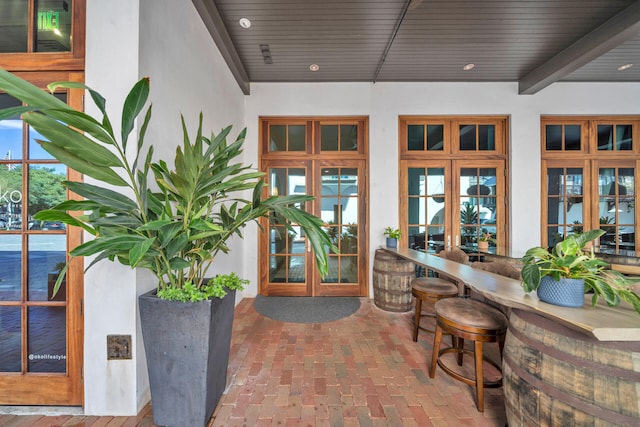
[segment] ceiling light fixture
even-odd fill
[[[309,67],[310,71],[315,72],[317,72],[319,69],[320,68],[318,64],[311,64]]]
[[[621,71],[629,69],[633,67],[633,64],[630,63],[622,65],[617,68],[618,71]]]
[[[248,18],[244,18],[244,17],[239,19],[239,24],[242,28],[247,29],[251,27],[251,22]]]
[[[475,64],[473,63],[469,63],[465,65],[461,68],[465,71],[468,71],[473,69],[474,67],[475,69]]]

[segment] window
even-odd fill
[[[67,70],[80,71],[84,69],[85,23],[85,0],[0,0],[0,9],[2,13],[0,17],[0,67],[9,71],[20,71]]]
[[[638,157],[638,144],[637,139],[640,117],[542,117],[543,216],[542,245],[551,247],[568,235],[599,228],[607,232],[600,238],[596,248],[601,253],[636,256],[636,239],[635,186]]]
[[[478,252],[479,237],[488,235],[490,243],[488,251],[492,253],[505,254],[507,245],[506,185],[507,168],[506,141],[507,117],[433,117],[408,117],[400,117],[400,227],[408,239],[403,239],[409,247],[434,252],[454,246],[460,247],[469,252]]]
[[[18,0],[2,0],[1,2],[4,18],[0,23],[0,52],[6,53],[13,52],[71,52],[72,26],[72,0],[34,0],[30,1]]]

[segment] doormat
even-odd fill
[[[296,323],[320,323],[334,321],[354,314],[360,308],[360,299],[356,297],[288,297],[266,296],[258,295],[254,301],[254,307],[258,313],[266,317],[283,322]]]

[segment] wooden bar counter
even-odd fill
[[[502,375],[505,409],[509,426],[566,426],[571,425],[640,426],[640,320],[640,316],[625,301],[619,307],[609,307],[602,301],[592,308],[589,294],[585,298],[585,305],[580,308],[561,307],[539,301],[535,293],[525,294],[519,280],[505,277],[422,252],[404,248],[393,249],[380,248],[438,273],[443,273],[463,283],[488,300],[509,308],[509,324],[502,361]]]
[[[640,316],[625,301],[619,307],[609,307],[601,300],[595,307],[591,306],[590,295],[585,296],[585,305],[580,308],[561,307],[539,301],[535,293],[526,294],[521,287],[520,281],[491,273],[433,255],[405,248],[392,249],[380,248],[438,273],[443,273],[463,283],[488,300],[509,308],[509,324],[502,361],[502,375],[505,409],[509,426],[575,426],[590,425],[618,427],[619,426],[640,426],[640,320]]]
[[[439,273],[445,273],[460,280],[469,287],[488,299],[505,306],[532,312],[557,321],[570,328],[594,337],[600,341],[640,341],[640,316],[628,304],[624,303],[617,307],[609,307],[603,301],[594,307],[591,306],[591,295],[585,295],[585,305],[581,308],[572,308],[557,306],[539,301],[535,292],[526,294],[520,285],[520,281],[480,270],[430,254],[406,248],[379,248]]]

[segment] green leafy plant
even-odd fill
[[[70,250],[71,257],[97,255],[87,269],[99,261],[108,259],[128,266],[146,268],[157,277],[159,295],[168,299],[187,300],[220,296],[219,282],[238,288],[247,282],[226,275],[210,284],[205,281],[211,265],[219,253],[229,253],[228,239],[235,235],[242,238],[242,229],[249,223],[272,214],[287,220],[285,225],[290,231],[294,222],[304,230],[314,249],[317,267],[323,276],[329,271],[324,247],[334,247],[322,227],[323,221],[299,208],[313,197],[304,195],[263,197],[263,174],[235,161],[242,152],[245,130],[231,143],[226,142],[232,126],[208,137],[202,134],[202,113],[195,136],[190,138],[182,118],[183,142],[177,148],[172,166],[163,160],[153,162],[153,145],[143,154],[144,138],[151,119],[152,105],[146,106],[149,93],[149,78],[143,78],[134,85],[126,98],[122,110],[121,135],[116,135],[106,111],[106,100],[97,92],[79,83],[67,82],[52,83],[48,88],[52,93],[58,88],[85,89],[101,113],[101,117],[95,118],[73,109],[52,95],[6,71],[0,69],[0,89],[23,102],[25,106],[0,110],[0,120],[19,115],[46,139],[37,142],[58,161],[102,183],[98,186],[83,182],[63,181],[63,185],[83,199],[64,201],[35,215],[35,220],[63,222],[68,225],[80,227],[95,237]],[[140,119],[137,141],[130,143],[130,137],[137,119]],[[55,285],[58,289],[66,271],[66,266]],[[248,201],[241,197],[244,192],[253,193]]]
[[[640,315],[640,297],[632,291],[630,286],[635,283],[618,272],[609,269],[609,264],[603,260],[596,257],[592,246],[585,250],[587,244],[605,234],[605,230],[591,230],[581,234],[572,234],[557,244],[550,251],[541,247],[535,247],[528,250],[522,260],[523,264],[522,273],[522,286],[527,293],[537,289],[543,277],[550,276],[558,281],[562,278],[584,279],[585,292],[593,291],[592,304],[595,305],[600,297],[604,298],[608,305],[615,306],[624,300],[631,304]]]
[[[384,235],[390,238],[400,239],[402,234],[400,230],[396,228],[390,227],[386,227],[384,231]]]

